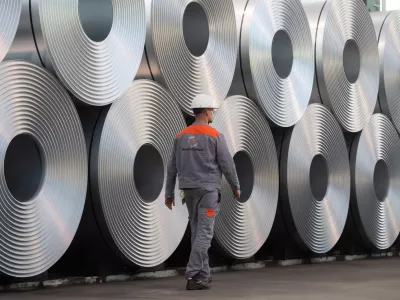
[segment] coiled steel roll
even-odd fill
[[[241,187],[242,194],[240,200],[234,199],[231,188],[224,178],[221,189],[222,193],[221,208],[215,224],[215,238],[217,243],[227,256],[238,259],[244,259],[253,256],[265,242],[270,232],[275,217],[278,199],[279,181],[277,154],[271,130],[266,119],[256,105],[249,99],[242,96],[232,96],[224,101],[222,105],[217,111],[213,125],[218,130],[225,136],[230,151],[234,158]]]
[[[398,134],[389,119],[384,114],[375,114],[362,132],[355,137],[351,147],[350,156],[352,189],[351,204],[353,215],[356,220],[356,224],[360,231],[361,235],[366,243],[380,249],[387,249],[395,242],[400,230],[400,192],[398,187],[400,186],[400,140]]]
[[[0,159],[1,163],[0,186],[0,272],[14,277],[27,277],[34,276],[46,271],[62,256],[69,246],[74,236],[80,221],[84,206],[87,186],[88,164],[83,130],[76,110],[70,97],[58,81],[46,71],[30,63],[13,61],[0,63]]]
[[[135,77],[142,57],[146,31],[145,8],[145,0],[82,0],[78,1],[62,0],[31,0],[32,25],[40,58],[44,66],[54,72],[60,80],[82,103],[92,105],[101,106],[109,104],[119,98],[128,88]],[[92,13],[96,9],[96,14]]]
[[[146,54],[145,58],[150,66],[149,74],[145,74],[144,70],[139,72],[140,78],[152,78],[168,88],[186,114],[193,115],[190,106],[194,96],[201,93],[210,94],[218,104],[224,100],[229,90],[234,73],[238,46],[238,37],[235,22],[235,14],[233,0],[165,0],[157,1],[147,0],[146,9],[148,18],[147,23]]]
[[[371,16],[374,23],[379,46],[380,68],[379,106],[382,112],[389,117],[398,131],[400,131],[400,71],[400,16],[400,11],[392,11],[390,12],[381,12],[371,13]]]
[[[11,46],[18,28],[21,12],[21,0],[2,0],[0,3],[0,62],[2,61],[8,52]]]
[[[303,0],[304,5],[315,39],[316,71],[317,79],[313,95],[312,102],[321,102],[330,108],[345,131],[356,132],[362,130],[372,115],[376,105],[379,83],[379,69],[378,49],[372,20],[364,3],[360,0],[349,1],[345,0],[329,0],[325,1],[315,0]]]
[[[240,46],[240,66],[236,68],[235,76],[230,93],[245,95],[256,101],[269,119],[275,124],[282,127],[289,127],[295,124],[302,116],[308,105],[313,85],[315,71],[314,62],[314,46],[306,14],[300,0],[278,0],[274,1],[254,0],[236,0],[235,5],[237,12],[238,26],[241,31]],[[247,6],[243,5],[247,2]]]
[[[97,217],[107,242],[124,258],[135,265],[146,267],[156,266],[164,262],[175,250],[179,244],[185,232],[188,221],[188,214],[187,209],[180,199],[176,199],[176,204],[171,212],[164,204],[165,174],[176,134],[186,126],[184,118],[175,101],[167,91],[155,82],[147,80],[138,80],[133,83],[124,95],[110,107],[109,111],[104,110],[96,126],[92,147],[91,160],[91,189]],[[175,194],[180,195],[177,185]]]
[[[339,239],[344,228],[349,207],[350,195],[350,170],[346,142],[340,126],[327,108],[319,104],[312,104],[307,109],[304,116],[294,127],[286,132],[284,138],[281,150],[280,172],[281,184],[281,196],[285,220],[289,229],[302,247],[316,253],[325,253],[332,249]]]

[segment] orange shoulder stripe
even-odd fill
[[[184,134],[201,134],[208,135],[215,138],[216,137],[220,134],[219,133],[217,130],[210,126],[206,125],[195,124],[190,126],[189,126],[183,130],[176,136],[177,138]]]

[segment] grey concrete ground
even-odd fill
[[[102,300],[123,299],[160,299],[164,300],[181,299],[216,299],[223,300],[227,299],[282,300],[296,299],[319,300],[359,300],[363,299],[380,300],[400,300],[400,258],[387,258],[381,259],[366,260],[347,262],[337,262],[314,265],[307,265],[288,267],[270,267],[262,269],[247,271],[240,271],[215,274],[214,278],[213,289],[208,291],[184,291],[185,282],[183,277],[176,277],[164,279],[142,280],[125,283],[80,286],[55,289],[47,289],[30,292],[7,294],[0,294],[0,300],[14,300],[18,299],[37,300],[69,299],[78,300],[93,300],[98,299]]]

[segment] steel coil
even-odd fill
[[[210,94],[218,104],[224,100],[229,90],[235,70],[235,65],[238,48],[238,40],[233,0],[167,0],[155,1],[149,0],[145,3],[148,18],[147,23],[146,55],[145,59],[150,67],[148,74],[143,71],[139,72],[140,78],[151,78],[168,88],[186,114],[193,115],[190,105],[194,96],[201,93]]]
[[[377,12],[371,14],[375,27],[376,33],[378,39],[380,63],[380,75],[379,102],[381,112],[388,116],[398,131],[400,131],[400,75],[399,71],[400,67],[400,11],[393,11],[391,12]]]
[[[215,224],[215,238],[217,243],[227,256],[238,259],[244,259],[253,256],[265,242],[270,233],[275,216],[277,207],[279,186],[278,160],[272,133],[267,121],[256,105],[249,99],[242,96],[233,96],[225,100],[216,114],[213,126],[225,136],[231,153],[234,158],[242,192],[241,198],[237,200],[233,198],[232,189],[224,178],[221,189],[222,193],[221,208]]]
[[[271,122],[279,126],[289,127],[295,124],[302,116],[308,105],[313,85],[315,71],[314,64],[314,46],[306,14],[300,0],[278,0],[274,1],[256,0],[249,0],[245,6],[246,0],[236,0],[235,7],[237,11],[238,25],[241,31],[239,60],[241,64],[236,70],[235,76],[231,90],[231,94],[240,94],[245,95],[256,101]]]
[[[356,224],[360,231],[361,235],[366,243],[380,249],[387,249],[395,242],[400,230],[400,192],[399,188],[400,184],[400,139],[394,127],[388,118],[382,114],[375,114],[362,132],[355,137],[351,147],[350,155],[350,159],[352,178],[352,188],[351,205]]]
[[[138,80],[133,83],[126,93],[107,110],[101,114],[94,134],[91,157],[91,189],[97,217],[103,231],[103,235],[108,237],[108,243],[124,258],[135,265],[143,267],[154,267],[164,262],[175,250],[179,244],[185,232],[188,222],[188,213],[186,207],[178,198],[172,212],[164,205],[165,174],[176,134],[186,126],[184,118],[172,96],[163,88],[155,82],[147,80]],[[180,194],[177,188],[175,195]]]
[[[15,35],[17,31],[18,26],[21,14],[21,0],[2,0],[0,3],[0,62],[2,61],[8,52],[14,40]]]
[[[360,0],[349,1],[345,0],[329,0],[325,1],[315,0],[302,0],[308,16],[309,22],[315,36],[316,73],[317,79],[315,88],[318,92],[313,93],[313,102],[320,102],[329,107],[345,131],[356,132],[362,130],[372,115],[376,105],[379,83],[379,69],[378,49],[372,20],[364,3]]]
[[[31,15],[36,44],[41,61],[45,67],[55,73],[60,80],[71,93],[79,99],[81,103],[99,106],[110,104],[121,96],[128,88],[135,77],[142,57],[146,33],[145,6],[145,0],[52,0],[31,0]],[[92,13],[96,9],[96,14]]]
[[[88,165],[84,135],[77,112],[69,95],[55,78],[44,70],[30,63],[13,61],[0,63],[0,158],[1,164],[0,185],[0,273],[18,277],[27,277],[34,276],[46,271],[62,256],[69,246],[74,236],[80,221],[84,206],[87,186]]]
[[[350,197],[350,169],[346,142],[340,126],[327,108],[319,104],[313,104],[308,107],[304,116],[292,129],[286,132],[281,150],[280,166],[281,190],[282,205],[288,227],[303,248],[316,253],[325,253],[332,249],[339,239],[343,231],[348,213]]]

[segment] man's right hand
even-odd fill
[[[165,205],[171,210],[172,210],[172,206],[175,206],[175,202],[174,198],[166,198],[165,201]]]
[[[241,192],[240,190],[237,190],[233,192],[235,198],[238,199],[240,198]]]

